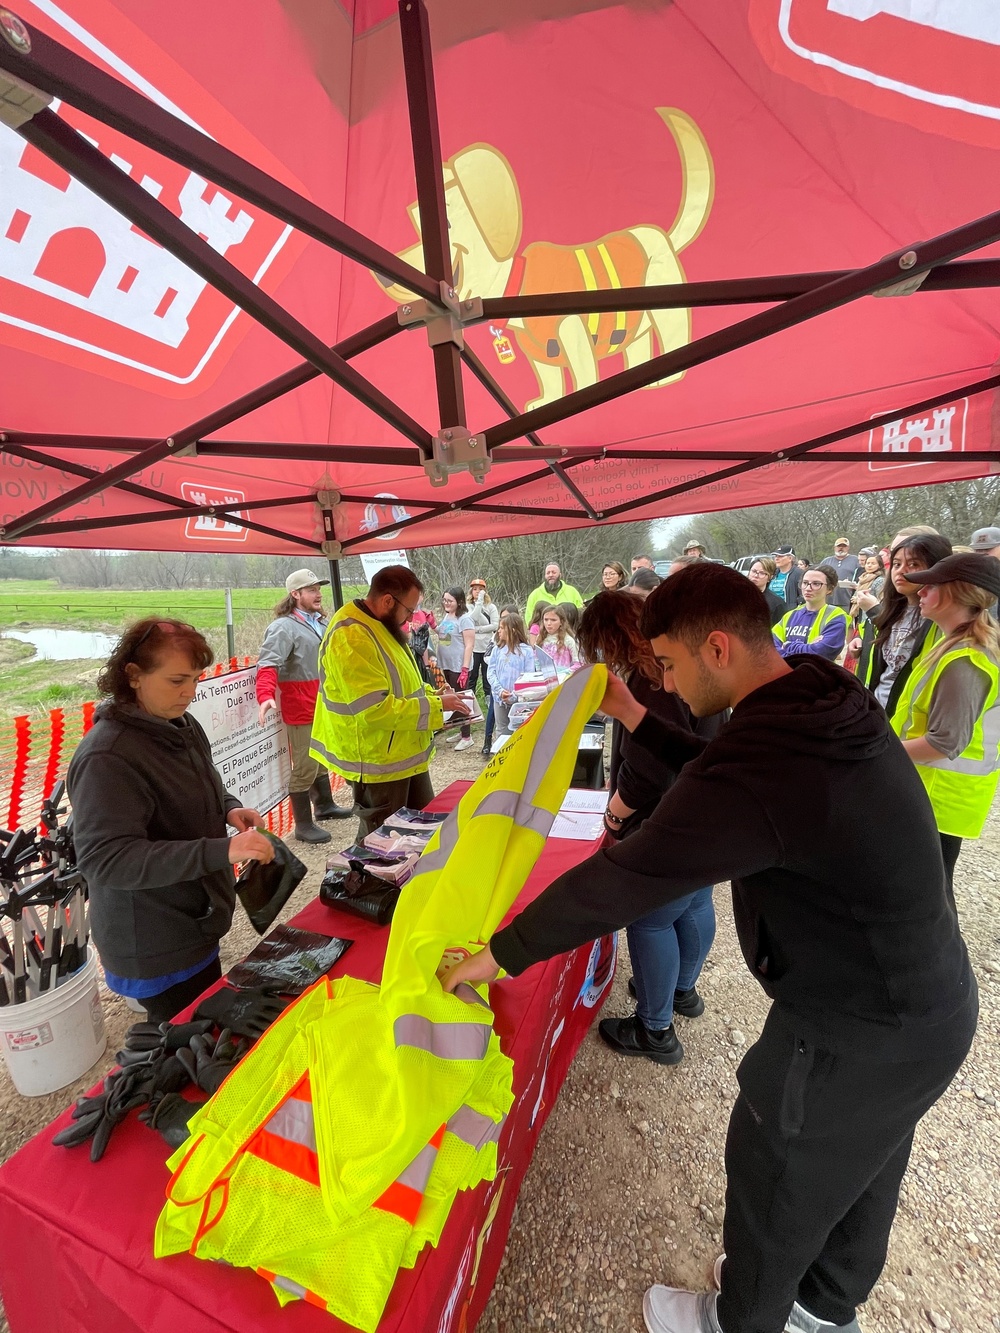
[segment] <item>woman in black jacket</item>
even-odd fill
[[[900,540],[889,554],[889,575],[883,587],[881,607],[869,614],[862,629],[862,636],[849,642],[849,652],[861,654],[857,674],[891,718],[903,688],[932,628],[931,622],[922,616],[918,599],[919,587],[906,579],[906,573],[928,570],[953,552],[948,538],[935,534],[920,533]]]
[[[777,566],[772,558],[763,556],[754,561],[748,573],[749,579],[763,594],[768,606],[770,621],[772,626],[782,619],[787,610],[784,600],[769,589],[769,583],[777,572]]]
[[[230,929],[235,902],[234,864],[248,860],[271,861],[274,845],[258,830],[261,816],[226,791],[212,761],[209,739],[197,721],[186,715],[202,672],[212,661],[212,651],[199,631],[179,621],[147,619],[127,628],[97,682],[108,699],[97,708],[93,727],[79,744],[68,770],[68,788],[73,807],[73,835],[78,864],[88,882],[93,935],[111,990],[140,1001],[153,1022],[167,1021],[221,976],[219,941]],[[227,823],[239,831],[228,837]]]
[[[644,1055],[659,1064],[677,1064],[684,1054],[673,1027],[673,1013],[694,1018],[705,1010],[695,985],[716,932],[711,885],[673,902],[628,927],[627,938],[635,976],[628,987],[638,1002],[633,1017],[601,1020],[598,1031],[607,1044],[623,1055]],[[679,696],[663,689],[661,672],[647,639],[639,631],[642,601],[629,593],[612,591],[599,593],[585,609],[580,626],[580,648],[587,662],[601,661],[627,680],[633,695],[660,718],[710,740],[721,725],[722,716],[695,720]],[[636,743],[628,732],[616,724],[612,744],[610,794],[605,821],[608,836],[618,841],[636,831],[677,777],[677,771]]]

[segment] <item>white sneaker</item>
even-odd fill
[[[454,744],[460,737],[460,733],[456,732],[447,735],[442,738],[443,742],[447,744]]]
[[[785,1327],[785,1333],[862,1333],[856,1318],[846,1325],[837,1325],[820,1319],[809,1312],[797,1302],[793,1306]]]
[[[643,1316],[648,1333],[722,1333],[715,1313],[717,1292],[697,1293],[656,1284],[648,1289],[643,1298]]]
[[[461,739],[455,746],[455,752],[463,751],[471,747],[474,743],[472,736]]]

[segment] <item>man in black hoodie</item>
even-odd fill
[[[720,1292],[698,1294],[656,1285],[645,1295],[644,1316],[649,1333],[810,1333],[859,1329],[855,1315],[881,1271],[915,1125],[948,1086],[970,1047],[977,1016],[977,992],[955,914],[949,907],[935,821],[926,794],[882,710],[852,675],[813,655],[781,659],[773,649],[766,603],[751,582],[727,567],[710,564],[681,569],[646,601],[641,626],[664,670],[664,688],[676,690],[699,718],[732,707],[732,718],[711,742],[677,731],[648,713],[613,676],[602,707],[644,745],[684,771],[636,834],[563,875],[482,950],[447,975],[444,986],[494,979],[500,966],[511,974],[612,931],[701,886],[731,879],[736,925],[746,963],[773,1003],[760,1038],[743,1059],[726,1145],[727,1199]],[[891,792],[895,815],[859,862],[853,833],[856,811],[880,805]],[[808,825],[789,790],[809,798]]]

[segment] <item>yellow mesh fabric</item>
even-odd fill
[[[412,1186],[415,1161],[461,1108],[471,1108],[497,1127],[512,1104],[512,1063],[501,1051],[490,1008],[443,992],[435,971],[448,946],[476,947],[494,931],[527,879],[571,779],[580,731],[604,695],[605,669],[592,668],[571,678],[491,762],[458,806],[457,818],[436,833],[425,856],[440,851],[405,888],[395,915],[381,989],[351,978],[319,982],[278,1019],[191,1123],[191,1138],[170,1160],[171,1178],[153,1249],[157,1256],[186,1251],[285,1279],[315,1294],[336,1316],[368,1333],[376,1328],[400,1266],[412,1266],[425,1243],[437,1244],[456,1192],[497,1174],[496,1142],[474,1146],[446,1130],[433,1161],[414,1224],[374,1203],[401,1178]],[[311,1088],[318,1183],[246,1149],[307,1074]],[[271,1285],[282,1306],[298,1296],[275,1280]]]

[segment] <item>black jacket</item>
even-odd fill
[[[109,703],[97,710],[94,726],[79,744],[68,769],[67,784],[73,807],[73,836],[79,866],[89,885],[93,936],[104,967],[116,975],[133,978],[152,978],[189,968],[206,959],[231,925],[235,901],[235,878],[228,860],[227,812],[242,803],[226,791],[212,762],[209,741],[200,725],[187,715],[177,724],[150,716],[135,707]]]
[[[770,620],[772,626],[779,622],[790,608],[785,603],[783,599],[768,588],[764,590],[764,596],[767,603]]]
[[[621,836],[628,836],[654,811],[661,798],[677,779],[678,769],[666,762],[665,758],[651,752],[618,723],[614,729],[611,767],[615,775],[615,788],[623,802],[636,812],[622,824]],[[724,713],[696,720],[687,706],[676,693],[666,691],[636,671],[629,681],[629,687],[635,698],[662,721],[693,733],[707,741],[716,735],[724,719]]]
[[[976,1024],[976,989],[955,914],[947,902],[940,843],[930,803],[914,767],[880,708],[853,675],[813,655],[785,659],[794,669],[742,699],[716,738],[707,744],[646,715],[633,738],[676,763],[691,759],[650,818],[632,836],[561,876],[491,942],[496,961],[510,973],[613,931],[704,885],[732,879],[735,921],[746,963],[775,1005],[775,1018],[824,1049],[880,1060],[906,1061],[964,1051]],[[876,838],[857,845],[856,811],[881,808],[889,792],[892,807]]]
[[[800,587],[803,572],[794,561],[788,572],[784,588],[783,598],[784,608],[783,614],[789,610],[793,610],[802,603],[802,599]]]
[[[873,621],[869,618],[863,623],[861,636],[862,642],[857,673],[858,677],[874,695],[885,667],[885,662],[877,630]],[[891,686],[885,706],[886,716],[891,719],[904,687],[912,671],[913,666],[923,647],[932,622],[923,618],[918,627],[909,658],[902,666]]]

